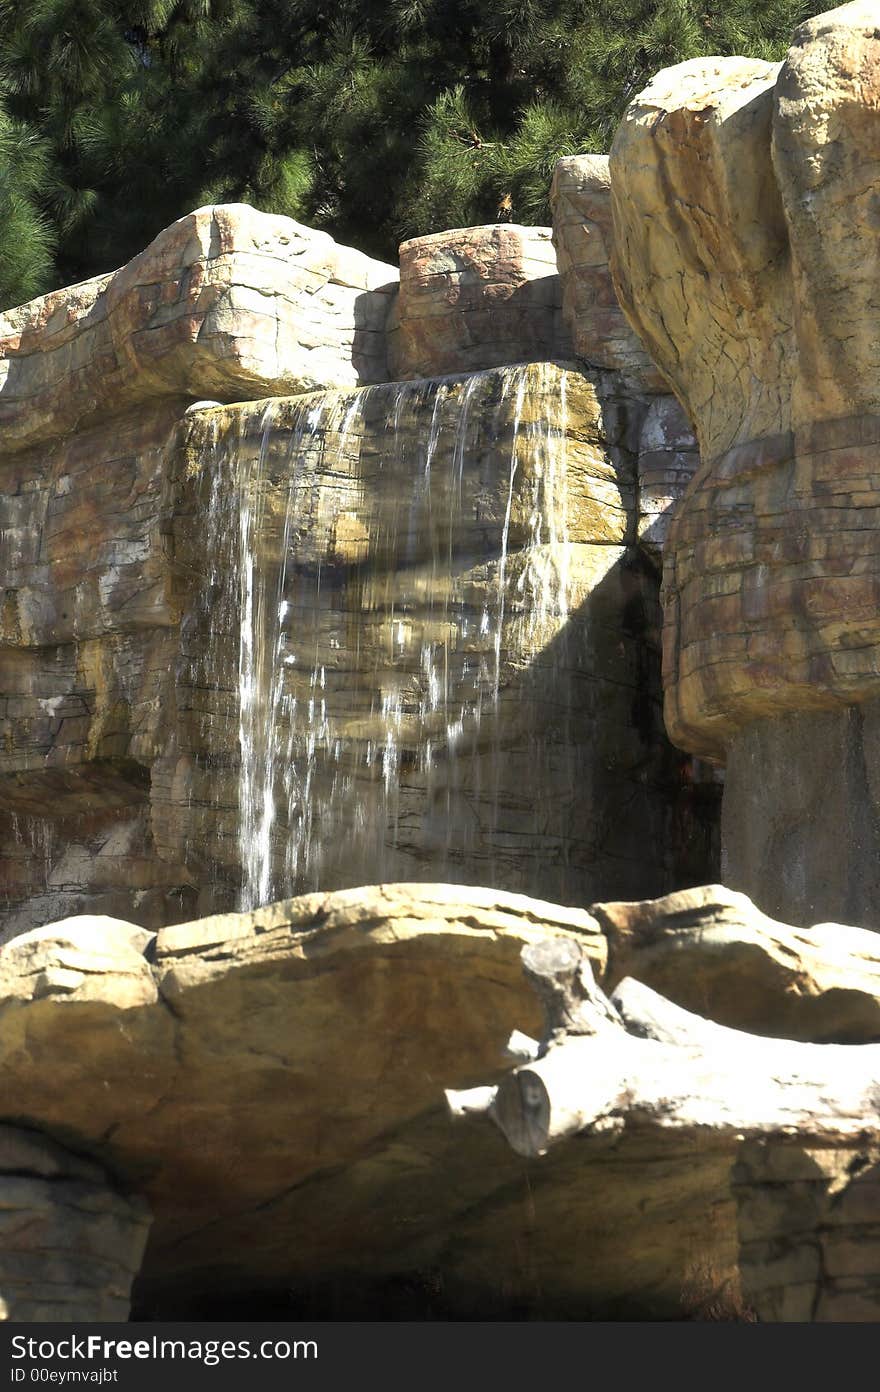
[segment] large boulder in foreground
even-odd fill
[[[880,55],[875,6],[859,0],[802,24],[782,65],[738,58],[699,58],[661,72],[628,107],[611,151],[615,278],[623,306],[697,428],[702,464],[672,522],[665,560],[664,712],[672,740],[692,752],[743,765],[743,741],[762,744],[761,789],[769,838],[748,836],[749,804],[735,793],[748,780],[732,778],[725,805],[725,879],[792,921],[847,917],[878,928],[875,831],[869,834],[878,768],[870,739],[862,740],[860,708],[880,697],[880,493],[876,469],[880,410],[879,337],[875,290],[880,258],[874,227]],[[832,745],[851,751],[834,773],[835,797],[822,806],[828,786],[828,762],[814,761],[813,714],[828,712]],[[798,801],[818,808],[818,822],[790,816],[785,805],[794,747],[811,752],[797,763]],[[759,841],[786,879],[783,894],[768,898],[768,877],[752,849]],[[816,840],[847,866],[845,887],[827,885],[827,854],[815,854]]]
[[[639,1135],[583,1148],[561,1147],[538,1166],[512,1153],[492,1130],[451,1128],[443,1107],[443,1089],[498,1083],[514,1062],[502,1052],[513,1028],[539,1036],[542,1015],[520,967],[521,951],[568,943],[610,990],[625,976],[659,983],[670,998],[691,1006],[699,995],[724,1024],[770,1034],[778,1021],[796,1038],[857,1043],[880,1036],[880,993],[874,934],[848,929],[794,932],[757,914],[746,898],[713,886],[642,904],[601,904],[588,911],[473,887],[405,884],[310,895],[245,914],[219,916],[150,933],[120,921],[83,917],[28,932],[0,949],[0,1119],[55,1140],[114,1176],[105,1211],[132,1214],[131,1237],[144,1232],[141,1200],[152,1209],[153,1227],[134,1297],[139,1313],[169,1316],[241,1308],[260,1291],[285,1310],[388,1314],[391,1286],[409,1282],[424,1309],[502,1317],[517,1309],[583,1318],[585,1313],[679,1315],[697,1253],[721,1281],[736,1275],[737,1241],[729,1146],[698,1148],[669,1132],[646,1145]]]
[[[584,1164],[612,1138],[623,1153],[655,1155],[669,1142],[691,1150],[695,1168],[727,1155],[736,1210],[737,1270],[703,1292],[704,1317],[722,1317],[770,1321],[875,1321],[880,1313],[880,1238],[876,1221],[880,1150],[876,1102],[880,1045],[828,1046],[765,1038],[724,1027],[679,1008],[634,978],[625,979],[609,998],[596,984],[589,959],[577,943],[559,940],[523,949],[523,967],[545,1007],[546,1022],[541,1044],[515,1036],[523,1062],[497,1084],[447,1094],[452,1116],[491,1118],[517,1155],[539,1159],[577,1146]],[[701,1252],[704,1279],[715,1253]]]

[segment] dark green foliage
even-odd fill
[[[607,149],[625,103],[663,66],[711,52],[781,58],[795,24],[827,6],[802,0],[727,0],[716,14],[695,0],[127,0],[0,0],[0,301],[7,305],[124,263],[175,217],[210,201],[246,201],[320,227],[378,256],[393,260],[399,239],[443,228],[492,220],[545,223],[552,165],[563,154]]]

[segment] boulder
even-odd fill
[[[874,931],[828,921],[799,929],[774,920],[759,911],[746,895],[717,884],[676,892],[651,902],[595,903],[590,908],[608,941],[609,963],[602,985],[612,991],[625,977],[634,977],[681,1007],[732,1028],[760,1035],[826,1043],[858,1043],[880,1040],[880,947]]]
[[[392,376],[404,380],[478,371],[507,364],[572,357],[571,340],[562,321],[560,282],[549,228],[499,224],[444,231],[402,242],[400,249],[400,290],[389,340]]]
[[[288,1315],[389,1316],[408,1285],[414,1316],[508,1318],[517,1310],[544,1317],[684,1316],[708,1290],[739,1291],[740,1247],[781,1235],[791,1191],[767,1191],[768,1175],[726,1135],[697,1138],[684,1126],[600,1128],[586,1146],[560,1143],[540,1163],[522,1160],[491,1128],[451,1126],[443,1106],[444,1086],[462,1095],[457,1111],[469,1116],[532,1051],[563,978],[549,980],[539,999],[522,973],[520,958],[585,963],[612,996],[602,1009],[611,1035],[584,1076],[599,1090],[612,1077],[617,1033],[631,1040],[635,1087],[679,1085],[678,1055],[723,1044],[727,1063],[702,1069],[688,1107],[707,1097],[758,1114],[753,1070],[779,1057],[775,1098],[784,1090],[787,1062],[812,1049],[813,1083],[837,1058],[843,1071],[832,1094],[842,1118],[877,1047],[880,994],[873,935],[850,928],[797,932],[764,919],[743,897],[712,886],[652,902],[571,908],[489,889],[449,885],[391,884],[299,897],[244,914],[219,915],[151,933],[110,917],[75,918],[27,933],[0,948],[0,1119],[63,1159],[58,1173],[92,1186],[81,1223],[97,1222],[100,1233],[47,1239],[48,1249],[106,1252],[101,1233],[125,1239],[131,1264],[150,1209],[154,1221],[133,1296],[140,1317],[220,1317],[260,1306]],[[817,1186],[801,1231],[826,1225],[835,1240],[867,1243],[871,1164],[846,1166],[870,1150],[870,1137],[806,1138]],[[0,1292],[9,1303],[13,1271],[37,1270],[20,1214],[42,1201],[33,1186],[8,1195],[18,1255],[0,1267]],[[0,1129],[0,1207],[13,1169],[48,1183],[47,1160],[6,1166]],[[558,1035],[588,1046],[589,1013],[573,1004]],[[701,1021],[650,988],[648,980],[724,1022]],[[753,1129],[752,1141],[797,1149],[798,1141]],[[775,1273],[762,1310],[782,1318]],[[778,1017],[802,1043],[757,1037],[776,1030]],[[856,1185],[839,1220],[832,1201],[842,1187]],[[103,1318],[124,1318],[124,1304],[101,1306]],[[655,1049],[663,1068],[641,1067]],[[747,1250],[753,1272],[764,1248]],[[45,1219],[61,1234],[63,1213]]]
[[[397,281],[397,270],[337,244],[328,235],[241,204],[208,206],[185,216],[159,234],[146,250],[118,271],[47,295],[0,316],[0,413],[5,453],[72,431],[146,400],[169,396],[212,397],[229,400],[386,379],[385,323]]]

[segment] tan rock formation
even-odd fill
[[[142,254],[117,273],[52,294],[0,316],[0,418],[3,424],[0,489],[4,600],[0,611],[3,796],[0,814],[5,905],[29,904],[24,918],[6,917],[0,936],[85,907],[136,916],[154,925],[183,915],[181,895],[190,892],[177,855],[169,868],[158,861],[153,847],[149,801],[150,768],[165,740],[164,711],[180,648],[179,613],[173,598],[167,547],[168,438],[194,396],[232,399],[385,377],[385,321],[398,273],[289,220],[235,205],[198,210],[166,229]]]
[[[677,508],[698,468],[699,454],[690,424],[677,399],[671,393],[650,397],[640,430],[638,448],[638,537],[643,548],[661,563],[671,524]]]
[[[5,452],[72,431],[95,419],[155,397],[218,397],[226,400],[386,379],[385,322],[398,276],[395,269],[338,245],[326,234],[303,227],[287,218],[261,213],[244,204],[201,208],[165,229],[144,252],[117,272],[50,294],[0,316],[0,412]]]
[[[638,538],[644,549],[659,561],[666,538],[670,516],[698,467],[697,445],[685,414],[623,314],[612,279],[610,263],[614,237],[608,155],[582,155],[563,158],[556,164],[550,194],[553,213],[553,237],[559,267],[563,315],[576,354],[593,368],[601,368],[608,374],[606,392],[623,404],[638,438]]]
[[[540,1045],[515,1036],[517,1055],[524,1060],[497,1084],[446,1093],[452,1116],[491,1119],[517,1154],[538,1160],[577,1141],[582,1161],[613,1140],[637,1167],[639,1151],[655,1160],[665,1141],[689,1142],[695,1170],[727,1156],[735,1210],[736,1258],[728,1272],[718,1266],[719,1251],[706,1245],[688,1276],[684,1300],[697,1317],[798,1321],[876,1320],[880,1311],[880,1247],[875,1219],[880,1138],[875,1103],[879,1045],[827,1046],[766,1039],[720,1026],[678,1008],[635,979],[625,979],[609,999],[596,985],[589,961],[576,941],[557,938],[523,949],[523,966],[545,1008],[546,1024]]]
[[[483,227],[455,229],[405,241],[400,248],[400,290],[390,342],[391,376],[406,379],[470,372],[505,364],[571,357],[571,341],[562,321],[559,277],[549,228],[500,224]]]
[[[629,325],[621,309],[611,277],[610,260],[613,243],[613,231],[609,161],[608,155],[579,155],[560,159],[555,166],[550,193],[553,222],[553,237],[560,279],[563,320],[571,336],[574,352],[591,365],[624,373],[629,389],[641,392],[668,392],[668,384]]]
[[[599,894],[650,893],[669,888],[675,859],[663,845],[664,806],[677,795],[674,763],[660,731],[656,696],[658,616],[653,578],[634,549],[634,470],[623,416],[605,408],[600,378],[545,365],[456,379],[315,395],[185,414],[186,397],[170,397],[7,459],[7,515],[15,525],[5,609],[3,805],[5,936],[86,908],[155,926],[236,902],[243,874],[260,902],[291,889],[352,884],[374,876],[432,878],[439,871],[581,901]],[[256,664],[258,704],[241,713],[243,643]],[[262,841],[252,818],[273,783],[278,812]],[[282,557],[287,621],[276,619]],[[290,771],[311,789],[301,800]],[[315,706],[312,680],[325,683]]]
[[[803,923],[823,914],[878,926],[872,864],[875,835],[860,841],[866,792],[877,771],[858,754],[837,774],[847,810],[843,828],[828,806],[816,832],[825,852],[784,810],[789,771],[782,748],[807,747],[818,711],[827,711],[835,747],[861,745],[849,707],[880,697],[877,519],[877,317],[872,297],[877,253],[872,237],[877,53],[876,14],[871,4],[853,3],[802,24],[781,67],[743,59],[699,59],[663,72],[630,104],[611,155],[617,285],[626,312],[678,393],[696,427],[703,462],[671,526],[665,573],[664,683],[667,727],[683,748],[745,767],[752,756],[738,753],[746,728],[770,759],[762,768],[764,813],[787,889],[768,899],[766,872],[742,850],[750,842],[746,806],[728,794],[725,879],[757,896],[767,908]],[[835,896],[824,883],[831,846],[858,891]],[[804,803],[820,804],[827,786],[803,767]]]
[[[870,470],[877,388],[870,344],[877,338],[868,285],[874,282],[863,201],[870,196],[872,97],[859,72],[873,72],[874,8],[857,2],[802,25],[782,68],[749,60],[695,60],[660,74],[629,108],[612,150],[618,285],[625,307],[684,402],[697,428],[704,464],[675,523],[666,585],[668,610],[667,721],[676,740],[719,756],[742,726],[762,716],[876,696],[873,541],[876,506]]]
[[[823,1145],[793,1136],[774,1143],[754,1139],[740,1147],[732,1174],[732,1191],[737,1202],[741,1283],[747,1300],[766,1322],[877,1322],[880,1287],[877,1277],[880,1249],[875,1221],[880,1180],[880,1151],[873,1136],[865,1135],[859,1144],[847,1146]]]
[[[608,941],[609,963],[602,985],[610,991],[625,977],[635,977],[680,1006],[724,1025],[761,1035],[816,1042],[857,1043],[880,1039],[880,948],[876,932],[835,923],[822,923],[798,929],[776,921],[757,910],[748,897],[717,884],[681,891],[647,903],[595,903],[590,908]]]
[[[587,960],[613,997],[612,1021],[626,1020],[633,1047],[682,1053],[732,1033],[679,1010],[633,977],[663,983],[682,1001],[704,988],[707,1007],[720,1019],[770,1032],[780,1015],[799,1038],[876,1039],[880,997],[874,935],[855,930],[796,932],[762,918],[744,898],[712,886],[652,903],[596,905],[590,912],[471,886],[398,884],[310,895],[245,914],[222,915],[152,933],[101,917],[73,919],[25,934],[0,948],[0,1116],[33,1136],[40,1156],[53,1155],[51,1137],[98,1168],[87,1171],[67,1153],[59,1172],[94,1186],[74,1243],[100,1257],[105,1236],[143,1233],[143,1200],[155,1216],[135,1296],[138,1312],[178,1319],[257,1292],[286,1291],[286,1310],[323,1311],[335,1289],[337,1316],[389,1309],[381,1284],[410,1278],[440,1313],[505,1317],[524,1304],[534,1315],[682,1315],[682,1293],[702,1263],[735,1286],[740,1241],[753,1271],[773,1231],[782,1238],[793,1190],[767,1191],[767,1176],[730,1170],[748,1158],[729,1144],[696,1144],[673,1127],[647,1138],[637,1126],[573,1147],[559,1146],[539,1165],[524,1166],[493,1130],[450,1126],[442,1107],[442,1090],[498,1085],[541,1033],[541,1012],[519,966],[523,947],[540,956],[563,946],[573,961]],[[817,1060],[875,1052],[768,1041],[738,1033],[725,1065],[739,1071],[724,1105],[741,1107],[759,1060],[811,1047]],[[813,1243],[819,1226],[867,1249],[860,1182],[847,1214],[802,1218]],[[18,1272],[34,1261],[20,1216],[37,1195],[27,1190],[5,1230],[20,1233]],[[842,1184],[817,1162],[820,1208]],[[99,1197],[105,1170],[129,1191],[125,1200]],[[3,1246],[0,1291],[8,1302],[15,1262]],[[6,1166],[42,1182],[44,1160]],[[770,1291],[765,1308],[774,1319],[792,1308]],[[505,1062],[501,1051],[514,1026],[524,1031]],[[838,1140],[826,1151],[831,1173],[846,1147]],[[96,1214],[113,1214],[94,1235],[85,1230]],[[3,1136],[0,1126],[0,1200],[5,1194]],[[608,1058],[592,1075],[598,1088],[609,1075]],[[102,1318],[122,1318],[123,1307],[104,1306]],[[869,1143],[855,1137],[847,1162]],[[53,1233],[67,1232],[56,1210]]]
[[[176,729],[153,773],[154,830],[163,847],[187,846],[194,879],[229,883],[246,844],[245,872],[263,902],[288,888],[340,887],[369,877],[429,879],[436,871],[582,903],[606,884],[669,884],[655,818],[673,770],[655,753],[650,665],[655,611],[650,571],[629,546],[634,491],[627,456],[609,441],[596,380],[545,364],[436,383],[371,388],[367,394],[276,401],[271,408],[229,408],[191,418],[175,465],[174,568],[183,580],[205,572],[205,551],[237,558],[221,566],[236,587],[230,596],[189,586],[182,599],[189,665],[178,668]],[[244,650],[265,703],[242,734],[241,766],[228,756],[229,689]],[[255,526],[242,551],[236,490],[214,498],[231,442]],[[238,625],[241,565],[255,577],[254,612],[285,611],[274,627]],[[213,508],[219,541],[193,532],[188,520]],[[262,843],[246,810],[267,808],[275,807]],[[291,492],[287,460],[298,431],[296,488]],[[646,698],[635,733],[631,713],[641,687]],[[246,826],[236,819],[236,783]]]

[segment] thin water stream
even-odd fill
[[[424,877],[458,879],[468,855],[483,858],[483,883],[491,883],[500,789],[504,782],[508,717],[499,713],[532,658],[566,623],[569,601],[566,459],[566,373],[544,365],[271,401],[230,434],[211,437],[214,476],[209,543],[227,576],[217,578],[213,601],[222,626],[238,626],[239,861],[242,869],[241,908],[338,882],[342,858],[349,883]],[[222,511],[221,493],[234,483],[235,515]],[[409,855],[413,874],[400,873]]]

